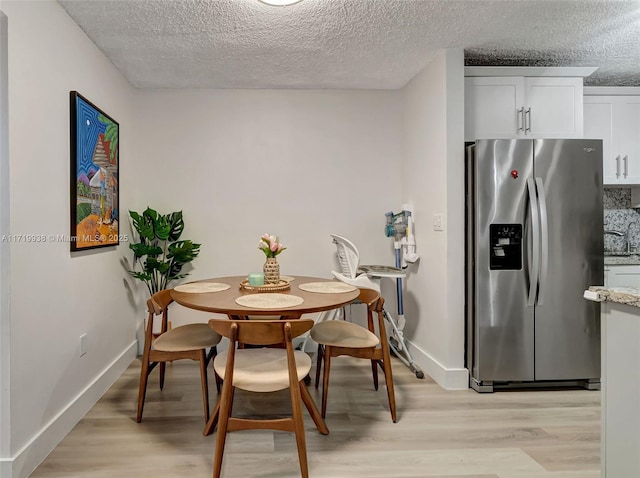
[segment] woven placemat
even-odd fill
[[[304,302],[304,299],[298,296],[278,293],[258,293],[241,296],[235,299],[235,302],[240,305],[247,307],[263,309],[278,309],[300,305]]]
[[[355,291],[357,288],[349,284],[341,282],[335,281],[330,282],[314,282],[306,283],[298,285],[299,289],[309,292],[322,293],[343,293]]]
[[[194,283],[189,283],[176,286],[174,290],[178,292],[197,293],[204,293],[217,292],[229,289],[230,285],[224,283],[206,282],[198,282]]]

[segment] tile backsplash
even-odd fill
[[[625,251],[626,237],[627,235],[631,251],[640,250],[640,209],[633,209],[631,206],[631,188],[608,188],[604,187],[604,229],[610,231],[616,231],[621,233],[625,236],[621,236],[610,234],[605,234],[604,239],[604,247],[605,251]]]

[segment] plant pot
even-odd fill
[[[267,258],[265,262],[263,267],[264,277],[264,284],[278,284],[280,280],[280,268],[276,258],[274,257],[272,258]]]

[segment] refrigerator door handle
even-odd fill
[[[541,178],[538,177],[534,180],[536,181],[537,191],[540,202],[540,219],[541,241],[541,266],[539,282],[539,291],[537,305],[543,305],[544,299],[545,285],[547,281],[549,244],[548,227],[548,218],[545,192],[543,182]]]
[[[536,195],[536,188],[533,178],[527,178],[527,186],[529,198],[531,220],[532,256],[532,260],[529,269],[529,290],[527,306],[534,306],[537,291],[540,257],[540,252],[539,231],[540,227],[538,209],[538,201]]]

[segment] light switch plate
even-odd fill
[[[437,214],[434,214],[433,219],[433,227],[434,231],[444,231],[443,216],[442,212]]]

